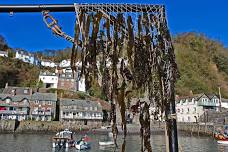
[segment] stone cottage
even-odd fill
[[[37,92],[32,94],[30,104],[30,118],[39,121],[37,120],[46,121],[50,121],[54,119],[55,119],[56,115],[56,111],[57,95],[56,93],[41,93]]]
[[[97,102],[88,100],[75,99],[71,99],[63,98],[61,99],[60,100],[60,121],[63,122],[70,122],[70,123],[75,125],[95,127],[100,127],[102,123],[103,117],[102,109],[101,105]]]
[[[19,121],[27,119],[29,114],[29,104],[30,96],[28,95],[24,95],[6,94],[0,94],[0,119],[18,119]]]

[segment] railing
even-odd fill
[[[210,102],[203,102],[201,101],[196,104],[199,106],[216,106],[216,103]]]
[[[67,119],[82,119],[95,120],[101,120],[104,118],[102,116],[98,117],[94,117],[84,116],[72,116],[74,117],[66,116],[62,116],[62,118]]]
[[[26,111],[18,111],[4,110],[0,110],[0,115],[3,114],[13,114],[11,115],[16,114],[23,114],[27,115],[29,113]]]
[[[32,115],[51,115],[51,112],[32,112]]]

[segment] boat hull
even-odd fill
[[[99,145],[102,146],[113,146],[114,144],[114,142],[112,141],[107,141],[103,142],[99,142]]]
[[[76,144],[75,146],[77,150],[83,150],[91,148],[90,147],[90,145],[88,144],[84,145],[86,144]]]
[[[223,144],[228,145],[228,140],[218,140],[217,143],[219,144]]]

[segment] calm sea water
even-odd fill
[[[65,149],[58,150],[52,149],[51,139],[52,135],[50,134],[15,134],[17,135],[9,134],[0,134],[0,152],[53,152],[58,151],[65,152]],[[228,147],[224,147],[219,145],[213,139],[209,137],[199,137],[180,135],[179,136],[180,151],[189,152],[228,152]],[[92,148],[86,152],[111,152],[115,151],[114,149],[110,148],[103,148],[99,147],[98,142],[99,140],[103,140],[107,137],[104,135],[91,134],[89,135],[92,139]],[[126,148],[126,152],[135,152],[140,151],[140,139],[138,135],[128,135],[127,139]],[[165,152],[165,140],[164,135],[152,135],[151,141],[154,152]],[[78,151],[75,149],[69,149],[68,152],[73,152]],[[80,139],[81,135],[75,135],[76,139]],[[121,136],[118,141],[120,144],[121,140]],[[116,148],[116,152],[121,150]]]

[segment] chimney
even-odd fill
[[[33,89],[31,88],[29,88],[29,95],[32,95],[33,93]]]
[[[5,88],[8,88],[8,81],[5,85]]]
[[[14,96],[16,95],[16,89],[12,89],[11,91],[11,95]]]

